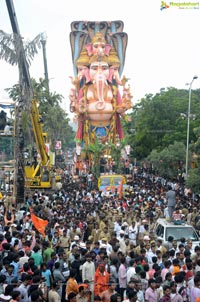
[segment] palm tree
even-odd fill
[[[18,58],[15,47],[16,35],[7,33],[2,30],[0,30],[0,59],[4,60],[10,64],[15,65],[19,64]],[[29,67],[31,63],[31,62],[34,58],[35,55],[38,54],[38,51],[41,47],[41,39],[42,33],[40,33],[31,41],[28,40],[23,42],[23,45],[26,58],[28,65]],[[19,41],[16,42],[19,43]]]
[[[0,31],[0,59],[4,60],[12,65],[18,65],[19,72],[19,76],[20,98],[15,103],[15,179],[14,190],[13,194],[18,202],[24,202],[24,141],[23,124],[23,120],[24,112],[30,112],[30,108],[33,97],[33,91],[30,79],[29,73],[29,69],[30,64],[34,57],[38,53],[38,49],[41,48],[41,34],[38,35],[31,41],[22,42],[22,37],[18,34],[8,34],[1,30]]]

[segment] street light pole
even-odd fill
[[[192,85],[194,80],[198,78],[197,76],[194,76],[190,84],[189,85],[189,96],[188,105],[187,122],[187,134],[186,151],[186,163],[185,167],[186,173],[186,180],[188,176],[188,162],[189,146],[189,139],[190,123],[190,113],[191,103],[191,99]]]

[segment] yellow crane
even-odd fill
[[[37,101],[36,99],[33,99],[30,114],[33,131],[37,148],[37,152],[39,153],[40,157],[39,161],[35,161],[30,164],[25,166],[25,187],[27,188],[36,189],[45,188],[49,189],[55,186],[56,181],[60,181],[60,177],[54,173],[54,162],[55,154],[52,152],[48,152],[46,142],[47,144],[47,133],[43,132],[41,115],[39,113]]]

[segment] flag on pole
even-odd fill
[[[32,208],[30,208],[31,219],[34,226],[38,231],[39,232],[45,237],[45,228],[47,225],[48,224],[48,220],[44,220],[36,216],[33,212]]]
[[[119,193],[119,198],[122,198],[123,196],[123,179],[121,179],[118,191]]]

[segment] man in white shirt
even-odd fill
[[[94,282],[95,266],[93,260],[92,262],[92,257],[90,253],[89,253],[84,257],[86,257],[86,261],[82,266],[82,278],[83,282],[86,280],[90,281],[89,282],[90,290],[93,291],[94,286]]]
[[[135,272],[136,263],[134,259],[132,259],[129,261],[129,265],[130,265],[127,270],[127,285],[133,276],[134,278]]]
[[[129,240],[134,243],[135,247],[136,245],[136,240],[138,232],[138,228],[135,221],[132,221],[132,225],[128,227],[130,228],[128,229],[129,233]]]
[[[103,248],[107,249],[106,250],[107,255],[109,256],[113,251],[111,244],[109,244],[107,238],[102,238],[100,241],[100,249]]]
[[[118,219],[118,220],[114,222],[114,232],[116,232],[117,238],[121,235],[120,234],[122,224],[121,219]]]

